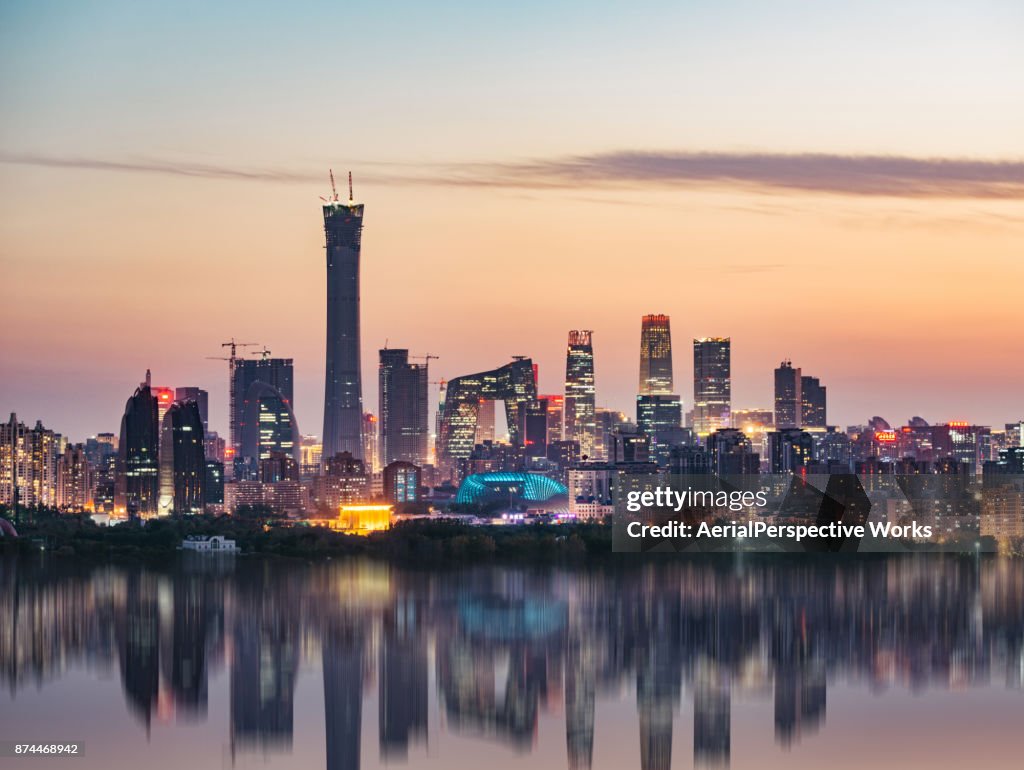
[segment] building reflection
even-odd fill
[[[237,565],[201,564],[162,571],[0,559],[0,676],[16,705],[19,691],[58,679],[74,665],[119,675],[126,703],[147,733],[174,722],[208,720],[210,679],[227,669],[230,755],[291,751],[300,670],[320,671],[323,683],[324,751],[328,770],[357,770],[363,763],[363,700],[377,693],[377,761],[414,764],[437,731],[489,741],[528,755],[536,745],[541,720],[563,720],[568,770],[591,768],[602,701],[635,697],[638,764],[642,770],[668,770],[673,762],[673,728],[692,713],[694,766],[728,766],[735,733],[731,715],[733,703],[760,699],[773,711],[776,744],[794,750],[824,729],[829,684],[854,683],[881,698],[887,690],[995,686],[1021,689],[1024,669],[1024,562],[996,557],[861,557],[826,562],[743,556],[577,572],[493,567],[425,573],[357,563],[284,566],[239,560]],[[433,712],[442,715],[441,725],[429,725]]]

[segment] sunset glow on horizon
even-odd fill
[[[431,381],[492,368],[524,354],[539,364],[541,393],[563,391],[566,331],[593,328],[598,404],[634,415],[641,316],[661,312],[672,317],[676,389],[692,407],[691,340],[708,335],[732,338],[733,409],[772,407],[772,370],[785,358],[829,387],[829,424],[857,424],[879,414],[896,426],[917,414],[934,423],[957,419],[998,427],[1023,417],[1024,95],[1015,82],[1024,68],[1024,8],[1017,3],[762,3],[733,2],[643,3],[626,15],[611,3],[526,3],[502,10],[458,3],[352,8],[326,3],[286,11],[269,6],[144,8],[132,3],[12,3],[0,11],[0,105],[0,262],[6,294],[0,313],[0,406],[78,439],[117,427],[125,401],[150,367],[155,384],[209,389],[211,428],[227,433],[227,375],[220,344],[234,335],[295,359],[295,411],[302,433],[320,433],[324,374],[324,238],[319,196],[329,192],[327,172],[354,171],[355,198],[366,205],[362,255],[363,408],[376,413],[377,350],[387,345],[431,355]]]

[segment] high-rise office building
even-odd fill
[[[668,465],[671,446],[684,442],[684,430],[682,426],[682,404],[679,396],[671,394],[642,394],[637,396],[636,415],[637,430],[651,439],[652,459],[663,467]]]
[[[69,444],[57,460],[57,488],[56,501],[59,508],[66,511],[82,511],[92,507],[93,501],[94,476],[86,455],[85,447],[81,444]]]
[[[536,400],[536,387],[532,362],[529,358],[519,358],[495,370],[457,377],[447,382],[443,413],[439,428],[438,447],[438,464],[451,472],[460,460],[469,458],[474,446],[478,414],[481,402],[485,400],[503,400],[505,404],[506,420],[512,445],[520,448],[523,444],[519,429],[520,423],[519,415],[522,405]]]
[[[204,431],[204,434],[209,431],[208,420],[209,416],[208,409],[208,392],[204,389],[193,386],[175,387],[174,397],[175,401],[195,401],[199,410],[200,415]]]
[[[379,353],[379,399],[381,450],[381,461],[384,466],[399,460],[422,466],[428,462],[429,442],[428,369],[426,364],[414,364],[409,362],[408,349],[381,349]]]
[[[817,432],[824,431],[827,425],[826,416],[826,387],[821,385],[819,378],[803,375],[801,379],[801,427],[806,430]]]
[[[660,314],[656,315],[645,315],[642,320],[640,352],[639,395],[664,395],[671,394],[673,389],[673,374],[671,340],[669,316]]]
[[[789,360],[785,360],[774,370],[775,426],[777,430],[783,430],[801,427],[802,405],[802,377],[800,368],[794,368]]]
[[[361,376],[360,307],[360,261],[364,206],[353,201],[350,177],[348,202],[341,202],[332,189],[332,198],[322,206],[326,241],[327,301],[326,360],[323,441],[323,458],[328,459],[341,452],[349,452],[355,457],[361,457],[364,450],[362,438],[363,415]]]
[[[257,381],[248,387],[244,401],[245,408],[243,413],[240,448],[235,457],[236,478],[255,479],[259,461],[269,458],[271,452],[282,452],[292,457],[297,464],[301,461],[300,446],[301,438],[290,400],[276,388],[264,381]]]
[[[141,384],[127,401],[121,423],[119,445],[118,473],[115,494],[115,511],[133,517],[155,516],[158,510],[159,488],[159,465],[158,461],[160,437],[157,399],[151,391],[149,373],[147,370],[147,381]]]
[[[377,415],[369,412],[363,414],[363,443],[364,447],[363,456],[366,467],[371,474],[377,472],[381,469],[380,454],[380,438],[379,421]]]
[[[520,419],[519,432],[524,448],[524,452],[527,457],[547,457],[548,417],[548,403],[543,398],[530,402],[524,403],[519,414]]]
[[[264,383],[279,394],[280,398],[288,405],[289,409],[293,409],[293,358],[270,358],[252,359],[235,358],[232,375],[231,392],[235,395],[231,407],[229,440],[231,445],[233,461],[240,461],[244,457],[243,446],[243,436],[248,428],[259,427],[246,425],[247,416],[259,416],[258,410],[254,413],[248,406],[251,391],[252,397],[266,390],[252,387],[258,383]]]
[[[538,399],[546,401],[548,408],[548,415],[547,420],[548,430],[547,445],[562,441],[563,433],[564,396],[560,394],[556,395],[539,395]]]
[[[224,502],[224,462],[211,459],[207,459],[205,464],[206,474],[204,489],[204,501],[206,506],[211,506],[216,509],[223,506]]]
[[[159,461],[159,515],[183,515],[202,514],[205,502],[206,463],[203,440],[203,427],[198,402],[189,400],[174,402],[166,412],[161,427]]]
[[[594,355],[592,341],[592,330],[574,330],[569,332],[566,360],[565,394],[564,405],[564,440],[579,442],[581,456],[592,457],[595,451],[596,420],[595,422],[596,402],[594,367]]]
[[[730,427],[731,415],[731,345],[730,338],[711,337],[694,339],[694,387],[693,430],[703,438],[718,429]]]

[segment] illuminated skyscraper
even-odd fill
[[[593,457],[595,449],[596,419],[596,405],[592,330],[574,330],[569,332],[566,363],[565,395],[564,406],[564,440],[579,442],[581,456]]]
[[[195,401],[198,407],[203,426],[204,433],[209,432],[208,421],[208,392],[204,389],[193,386],[186,387],[176,387],[174,397],[175,401]]]
[[[287,454],[298,464],[301,459],[300,445],[301,437],[290,401],[278,389],[267,383],[259,380],[249,386],[244,400],[245,408],[242,425],[240,450],[235,459],[237,469],[243,474],[242,478],[254,479],[259,461],[267,459],[273,451]]]
[[[718,429],[729,427],[731,418],[731,345],[730,338],[713,337],[694,339],[694,391],[693,428],[698,435],[703,437]]]
[[[547,444],[550,445],[556,442],[562,441],[563,434],[564,396],[560,394],[556,395],[540,395],[538,398],[547,402],[548,408],[547,424],[548,428]]]
[[[642,320],[640,351],[639,395],[665,395],[673,393],[673,374],[670,323],[668,315],[645,315]]]
[[[802,401],[802,384],[801,369],[792,367],[791,361],[784,360],[774,372],[775,426],[778,430],[797,428],[801,427]]]
[[[821,385],[818,378],[805,375],[801,377],[801,427],[807,430],[818,432],[823,431],[826,427],[826,387]]]
[[[289,410],[293,410],[293,358],[269,358],[247,359],[239,358],[234,361],[231,388],[234,398],[231,408],[230,437],[232,444],[232,462],[241,463],[247,452],[250,460],[259,458],[253,450],[257,442],[253,441],[254,431],[259,432],[259,424],[247,424],[247,418],[259,419],[259,409],[253,410],[248,403],[259,394],[265,394],[267,389],[252,387],[258,383],[268,385],[286,404]],[[247,448],[243,446],[247,439],[249,443]],[[295,435],[294,440],[297,444],[299,436]]]
[[[380,437],[378,417],[374,413],[366,412],[363,417],[363,442],[364,446],[363,457],[368,472],[375,473],[381,469],[380,456]]]
[[[381,349],[379,353],[379,381],[381,453],[381,463],[385,466],[399,460],[422,466],[428,461],[429,443],[428,412],[428,369],[426,364],[409,364],[408,349]]]
[[[323,443],[323,458],[330,458],[341,452],[349,452],[355,457],[362,457],[364,449],[362,438],[363,414],[360,357],[360,256],[364,206],[353,201],[350,174],[349,181],[349,200],[341,203],[332,185],[332,198],[322,205],[326,240],[327,298],[326,360]]]
[[[121,424],[117,478],[115,496],[115,511],[134,517],[156,515],[158,506],[159,478],[158,452],[160,436],[157,399],[151,391],[149,373],[147,370],[147,381],[141,384],[127,401]]]
[[[637,396],[636,417],[637,430],[650,438],[655,461],[662,466],[668,466],[671,445],[683,443],[684,435],[682,428],[682,406],[680,396],[671,394],[653,395],[642,395]]]
[[[527,358],[519,358],[495,370],[458,377],[450,380],[447,384],[438,442],[438,463],[451,472],[459,459],[468,459],[473,449],[480,405],[483,400],[503,400],[511,444],[516,447],[524,446],[520,431],[520,409],[524,403],[536,401],[536,389],[532,361]]]
[[[160,484],[159,515],[183,515],[200,514],[204,511],[206,471],[202,421],[197,401],[176,401],[169,407],[161,425],[159,473]]]
[[[67,511],[81,511],[92,506],[93,500],[94,477],[86,455],[86,451],[83,444],[69,445],[57,460],[57,493],[56,498],[58,507]]]

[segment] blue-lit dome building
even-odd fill
[[[525,472],[499,471],[466,476],[459,488],[455,502],[474,504],[494,502],[544,502],[556,497],[569,495],[566,486],[542,474]]]

